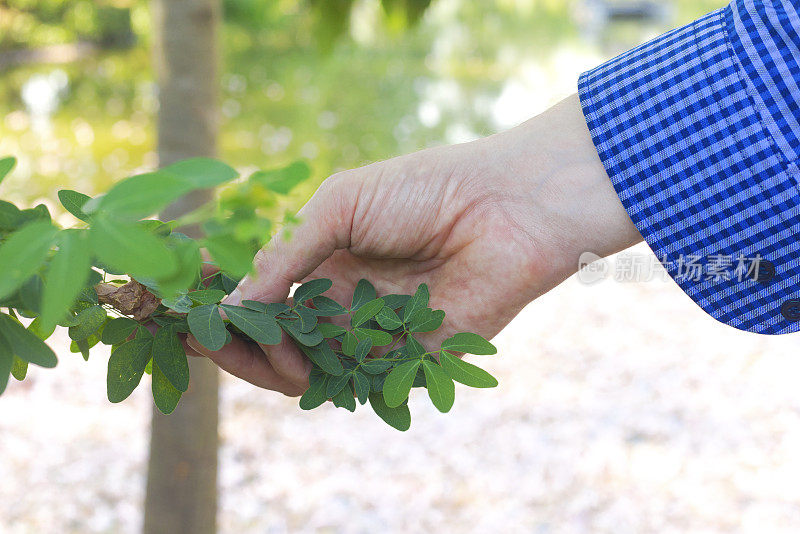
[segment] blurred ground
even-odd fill
[[[220,533],[342,532],[577,533],[787,533],[800,532],[800,394],[797,389],[799,336],[766,337],[739,332],[707,318],[672,282],[624,283],[609,281],[586,287],[573,278],[530,306],[495,340],[501,351],[497,357],[472,357],[501,379],[496,390],[457,389],[457,403],[449,416],[436,413],[425,398],[412,399],[412,429],[404,435],[385,426],[367,407],[354,415],[330,406],[311,413],[301,412],[294,401],[227,378],[223,391]],[[29,383],[12,383],[0,404],[0,532],[8,533],[135,533],[140,529],[150,400],[146,386],[118,407],[105,400],[105,361],[99,351],[87,365],[74,354],[62,354],[58,371],[33,370]]]

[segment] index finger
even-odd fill
[[[223,302],[227,304],[238,305],[243,300],[255,300],[263,302],[282,302],[287,298],[292,284],[301,280],[311,273],[337,250],[349,247],[353,216],[360,188],[351,175],[339,174],[327,179],[298,214],[301,219],[300,223],[272,239],[254,258],[254,275],[247,275]]]

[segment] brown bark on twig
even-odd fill
[[[161,302],[159,298],[154,295],[143,285],[135,280],[131,281],[121,286],[107,283],[98,283],[94,288],[101,303],[110,305],[122,314],[132,316],[133,320],[141,321],[145,319],[155,312]]]

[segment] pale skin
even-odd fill
[[[471,331],[491,339],[527,305],[577,271],[579,254],[588,250],[603,257],[626,248],[641,240],[612,186],[594,147],[576,94],[514,129],[468,143],[434,148],[332,175],[300,211],[301,223],[292,230],[291,239],[274,238],[255,258],[255,275],[245,278],[226,302],[236,304],[242,299],[277,302],[286,300],[292,284],[316,278],[331,278],[334,287],[327,294],[339,302],[347,303],[358,280],[365,277],[375,285],[379,293],[413,293],[420,282],[429,284],[432,307],[446,310],[444,326],[421,341],[432,346],[456,332]],[[226,371],[257,386],[295,396],[307,389],[311,363],[286,337],[278,346],[259,346],[236,339],[218,352],[209,351],[191,337],[187,341],[195,354],[208,357]]]

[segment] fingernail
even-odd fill
[[[193,335],[188,335],[186,340],[187,344],[195,351],[200,354],[205,355],[207,354],[208,350],[199,343]]]
[[[225,304],[235,306],[240,305],[242,298],[241,290],[237,287],[232,293],[222,300],[222,303]]]

